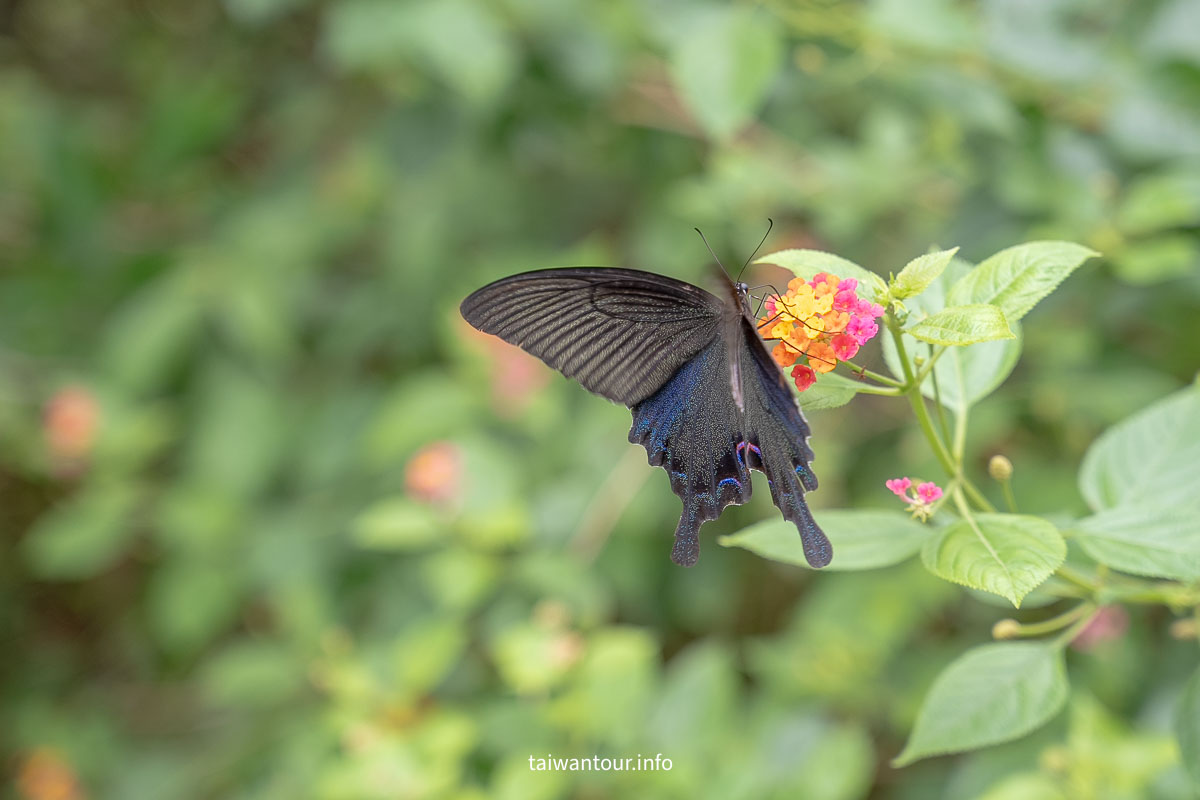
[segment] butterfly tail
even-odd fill
[[[803,496],[805,488],[811,484],[815,489],[815,480],[811,478],[811,472],[801,464],[794,475],[767,475],[773,502],[780,510],[784,518],[795,524],[798,530],[807,562],[816,569],[828,565],[832,558],[832,547],[827,537],[817,524]]]

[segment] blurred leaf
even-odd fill
[[[1015,339],[1016,335],[1010,330],[1003,313],[997,306],[986,304],[975,304],[948,307],[922,320],[904,331],[915,338],[933,344],[952,346],[962,346],[1002,339]]]
[[[720,749],[722,734],[734,721],[740,698],[740,682],[733,653],[728,646],[712,641],[693,645],[672,660],[661,691],[647,725],[649,740],[665,752],[679,753],[675,758],[701,758]]]
[[[953,306],[978,303],[993,304],[1000,308],[1009,322],[1017,322],[1038,302],[1052,292],[1057,286],[1086,260],[1100,254],[1080,245],[1058,240],[1026,243],[1003,250],[985,260],[956,282],[949,290],[946,301]]]
[[[1018,608],[1025,595],[1044,582],[1065,561],[1066,544],[1055,527],[1040,517],[1006,514],[976,514],[974,520],[962,519],[943,528],[926,540],[922,550],[922,560],[930,571],[946,580],[1006,597]]]
[[[395,690],[405,697],[417,698],[432,690],[443,681],[459,659],[467,643],[467,633],[456,618],[423,621],[403,632],[391,647],[394,669],[392,676]]]
[[[1036,773],[1020,773],[1006,778],[990,788],[983,794],[978,796],[977,800],[1069,800],[1056,782],[1047,776]]]
[[[1200,460],[1200,388],[1193,385],[1170,395],[1109,429],[1094,442],[1085,455],[1079,473],[1079,489],[1093,510],[1100,511],[1130,504],[1146,507],[1189,509],[1200,508],[1200,473],[1194,467]]]
[[[698,13],[696,23],[680,34],[670,58],[671,71],[683,97],[703,129],[713,138],[724,140],[735,134],[750,121],[761,104],[780,66],[782,50],[776,27],[763,20],[749,7],[705,8]]]
[[[360,546],[376,550],[399,551],[423,549],[446,538],[446,529],[430,507],[405,497],[393,497],[378,501],[359,514],[353,522],[352,536]]]
[[[863,288],[871,292],[870,296],[877,300],[886,294],[887,284],[880,276],[856,264],[836,255],[822,251],[802,249],[789,249],[768,254],[756,259],[754,263],[773,264],[793,272],[796,276],[809,281],[818,273],[825,272],[844,278],[856,278]]]
[[[475,607],[495,588],[501,569],[495,557],[452,546],[430,555],[423,560],[421,570],[429,592],[442,606],[455,611],[467,610]]]
[[[1200,790],[1200,668],[1198,668],[1187,682],[1181,695],[1175,717],[1175,730],[1183,763],[1194,783]]]
[[[615,747],[629,747],[641,734],[659,684],[657,646],[655,640],[645,632],[631,628],[606,628],[596,632],[587,640],[584,659],[576,670],[569,689],[550,708],[553,719],[574,735],[593,737],[609,742]]]
[[[1182,226],[1194,225],[1200,222],[1200,173],[1171,171],[1154,174],[1138,179],[1127,190],[1117,211],[1117,225],[1128,235],[1142,235]]]
[[[1068,686],[1061,649],[1039,643],[997,643],[976,647],[958,658],[940,674],[923,702],[915,727],[902,752],[893,761],[894,766],[905,766],[927,756],[970,750],[1018,738],[1043,725],[1063,708],[1068,696]]]
[[[904,299],[921,294],[940,276],[953,259],[960,248],[956,247],[949,250],[928,253],[913,259],[897,274],[891,284],[892,295],[898,299]]]
[[[1187,581],[1200,579],[1200,519],[1195,511],[1144,505],[1134,502],[1101,512],[1080,521],[1076,527],[1079,543],[1088,555],[1111,568],[1134,574]]]
[[[1138,240],[1129,243],[1113,254],[1112,262],[1117,275],[1130,284],[1144,285],[1191,275],[1200,261],[1200,248],[1193,237],[1185,234],[1157,236],[1148,240]]]
[[[151,629],[158,644],[170,655],[187,658],[193,656],[228,626],[236,618],[242,598],[241,577],[237,569],[231,569],[229,565],[188,559],[175,559],[168,562],[153,575],[147,591],[147,612]]]
[[[140,491],[134,486],[125,482],[113,483],[104,482],[92,485],[77,496],[64,501],[39,518],[24,540],[23,546],[31,570],[39,577],[51,579],[76,580],[90,577],[113,565],[123,554],[137,532],[133,515],[140,498]]]
[[[817,510],[814,516],[831,541],[834,554],[833,561],[821,571],[858,570],[874,569],[899,563],[915,555],[932,532],[931,528],[915,521],[908,515],[900,512],[837,510]],[[750,526],[737,533],[720,537],[718,541],[721,545],[743,547],[763,557],[808,568],[799,536],[793,524],[785,520],[767,520]]]
[[[239,642],[231,645],[207,661],[201,679],[205,694],[214,702],[233,708],[259,708],[280,703],[305,685],[303,665],[292,651],[275,641],[264,640]]]

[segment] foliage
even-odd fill
[[[680,0],[537,3],[526,0],[226,0],[222,3],[14,2],[0,7],[0,543],[0,633],[11,649],[0,670],[0,736],[18,797],[492,798],[619,797],[820,798],[1193,797],[1197,762],[1196,349],[1200,334],[1200,48],[1197,3],[810,1],[729,6]],[[831,571],[801,569],[765,491],[704,529],[724,541],[686,571],[667,560],[678,502],[624,437],[628,415],[463,326],[455,308],[468,291],[503,274],[551,265],[627,264],[703,283],[706,254],[692,226],[740,265],[770,217],[777,223],[751,282],[774,282],[834,257],[886,303],[892,332],[855,359],[884,384],[832,372],[804,393],[822,487],[810,496],[836,547]],[[940,481],[948,489],[930,524],[909,521],[883,483],[901,474]],[[671,758],[671,771],[534,771],[529,757],[656,756]],[[1012,464],[1008,478],[983,479],[995,454]],[[1035,640],[986,642],[990,629]]]

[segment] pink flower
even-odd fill
[[[853,338],[859,345],[863,345],[878,333],[878,325],[872,319],[856,315],[854,315],[847,324],[845,333]]]
[[[764,309],[768,318],[773,318],[776,314],[776,301],[775,296],[769,296],[764,303]]]
[[[902,500],[908,503],[905,510],[910,512],[915,519],[926,521],[932,516],[934,509],[934,503],[943,496],[943,490],[932,482],[924,482],[917,486],[915,492],[908,491],[913,487],[913,481],[908,477],[889,480],[885,482],[886,487]]]
[[[834,352],[837,358],[844,361],[853,358],[857,353],[859,348],[859,344],[853,336],[843,333],[832,336],[831,343]]]
[[[842,289],[839,284],[839,289],[835,295],[833,305],[833,310],[848,312],[852,312],[857,308],[858,298],[853,289]]]
[[[932,482],[926,482],[917,486],[916,490],[918,498],[927,504],[931,504],[943,496],[943,490]]]
[[[839,292],[846,291],[854,292],[857,289],[858,283],[857,279],[851,278],[845,278],[840,281],[837,288]]]
[[[816,378],[815,372],[809,367],[805,365],[796,365],[792,371],[791,374],[799,391],[804,391],[808,388],[815,382]]]

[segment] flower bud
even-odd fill
[[[990,476],[997,481],[1002,483],[1011,479],[1013,472],[1013,464],[1008,458],[1002,455],[994,455],[990,460],[988,466],[988,471]]]
[[[1020,635],[1021,629],[1020,623],[1016,619],[1006,618],[995,623],[992,629],[992,635],[994,639],[1001,640],[1015,638]]]

